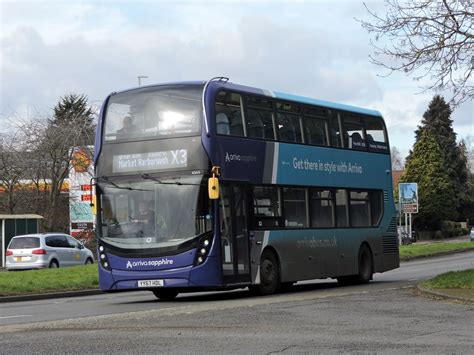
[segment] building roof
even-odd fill
[[[43,219],[44,217],[40,215],[34,214],[0,214],[0,220],[7,219]]]

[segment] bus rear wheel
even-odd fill
[[[358,269],[357,282],[361,284],[368,283],[372,279],[373,275],[373,267],[372,254],[370,250],[367,245],[363,245],[359,251],[358,262]]]
[[[179,292],[171,289],[161,289],[157,290],[154,290],[152,291],[157,298],[161,300],[168,301],[174,300],[177,296]]]
[[[362,284],[368,283],[372,279],[373,275],[373,266],[372,253],[367,245],[363,245],[359,250],[358,261],[358,274],[354,275],[346,276],[342,276],[337,278],[338,282],[341,286],[349,285]]]
[[[262,295],[269,295],[274,293],[279,288],[280,282],[279,264],[275,255],[271,250],[265,250],[262,255],[260,265],[260,285],[253,285],[249,287],[250,291],[255,294]]]

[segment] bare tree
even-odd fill
[[[16,212],[16,207],[19,203],[19,196],[18,192],[21,187],[21,180],[24,176],[24,167],[20,156],[22,150],[20,144],[17,143],[22,140],[18,138],[21,132],[17,131],[9,135],[3,133],[0,137],[0,187],[5,198],[3,202],[3,209],[12,214]]]
[[[380,15],[370,9],[364,4],[371,17],[371,21],[360,21],[365,29],[374,36],[377,43],[371,42],[375,49],[374,56],[370,56],[371,62],[389,70],[388,76],[395,71],[401,71],[414,76],[415,81],[429,76],[431,83],[422,90],[450,90],[454,93],[450,104],[456,105],[474,97],[474,89],[470,80],[474,67],[474,2],[470,0],[414,0],[410,1],[390,0],[384,0],[388,12],[384,15]]]
[[[392,146],[391,151],[392,170],[395,171],[399,171],[404,169],[403,159],[401,156],[401,154],[398,149],[394,146]]]
[[[94,115],[87,102],[87,98],[83,95],[77,95],[72,94],[63,96],[54,109],[54,115],[46,124],[38,148],[39,153],[42,154],[42,159],[47,163],[47,171],[50,182],[48,207],[45,212],[47,216],[44,227],[48,230],[58,230],[66,228],[69,215],[66,214],[67,220],[57,218],[65,215],[61,212],[66,208],[68,209],[68,200],[61,195],[61,190],[65,180],[68,176],[73,152],[71,148],[76,146],[80,146],[92,144],[94,137],[94,132],[95,128],[93,122]]]
[[[85,96],[73,95],[67,95],[62,97],[54,109],[54,115],[48,119],[42,119],[38,118],[27,120],[19,118],[15,120],[15,130],[9,133],[0,134],[0,212],[15,213],[38,213],[45,217],[43,225],[47,231],[53,231],[67,230],[69,223],[69,196],[62,191],[65,180],[68,176],[73,147],[92,144],[95,129],[93,121],[94,114],[90,109]]]

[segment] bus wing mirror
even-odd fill
[[[219,198],[219,181],[217,177],[210,177],[208,181],[208,189],[209,199],[214,200]]]

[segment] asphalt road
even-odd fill
[[[85,297],[0,304],[0,353],[153,353],[160,352],[183,353],[187,352],[208,353],[254,353],[375,352],[474,353],[474,312],[471,306],[435,301],[413,295],[413,286],[416,282],[450,270],[459,270],[474,267],[474,252],[404,263],[401,268],[384,274],[378,274],[370,284],[361,286],[340,287],[333,281],[327,280],[297,284],[291,292],[265,297],[252,297],[245,291],[181,295],[173,302],[157,301],[150,292],[108,294]]]

